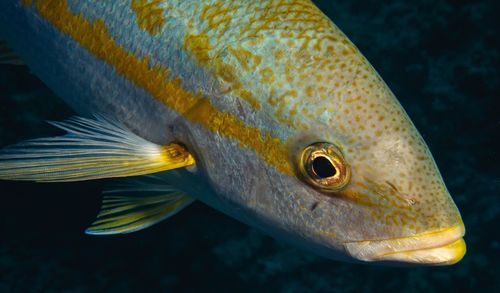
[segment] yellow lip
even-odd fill
[[[359,260],[366,261],[390,262],[429,265],[450,265],[456,263],[462,259],[466,251],[466,246],[463,237],[465,230],[463,225],[458,225],[451,228],[415,236],[377,240],[348,242],[344,244],[346,251],[353,257]]]
[[[465,241],[461,238],[454,242],[440,247],[425,249],[390,253],[383,255],[377,260],[382,261],[402,262],[419,264],[438,265],[449,265],[454,264],[461,260],[465,254],[466,250]]]

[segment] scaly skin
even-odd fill
[[[192,195],[238,219],[330,257],[343,256],[345,242],[413,237],[463,226],[460,215],[447,190],[427,146],[391,91],[359,51],[337,27],[309,0],[216,1],[212,0],[139,0],[107,2],[94,0],[15,0],[0,5],[0,22],[4,28],[9,22],[9,13],[19,18],[11,28],[2,30],[8,39],[46,83],[78,110],[85,112],[105,112],[125,122],[143,136],[159,142],[181,141],[197,155],[198,177],[212,185],[212,191]],[[352,179],[345,189],[334,194],[314,190],[297,177],[296,157],[305,146],[318,141],[331,142],[339,148],[352,169]],[[22,47],[28,41],[20,35],[39,32],[33,42],[45,42],[39,50]],[[54,69],[50,72],[45,69],[49,63]]]

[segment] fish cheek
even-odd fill
[[[260,177],[259,175],[258,179],[256,176],[255,185],[252,187],[253,191],[253,197],[256,206],[265,207],[271,206],[274,202],[273,203],[274,195],[273,197],[272,183],[269,177],[265,176]]]

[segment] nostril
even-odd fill
[[[407,197],[407,201],[410,206],[412,206],[416,204],[417,202],[417,200],[413,198],[409,197],[408,199]]]

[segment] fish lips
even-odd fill
[[[460,224],[447,229],[435,231],[419,235],[398,238],[394,238],[379,240],[353,241],[344,243],[344,247],[348,255],[360,261],[377,262],[393,265],[449,265],[454,264],[461,260],[465,254],[466,250],[466,246],[463,237],[465,233],[464,225]]]

